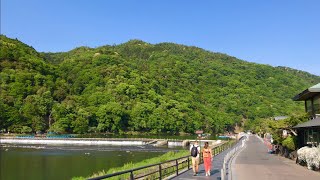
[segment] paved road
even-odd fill
[[[217,179],[217,177],[220,177],[221,173],[220,174],[220,170],[222,167],[223,159],[229,149],[227,149],[214,157],[213,160],[211,170],[211,176],[209,177],[205,176],[204,164],[199,165],[199,173],[197,176],[193,176],[193,169],[189,170],[178,176],[173,178],[175,180],[187,180],[204,179]]]
[[[211,176],[205,176],[204,164],[199,165],[199,172],[198,176],[193,176],[193,172],[192,169],[185,172],[176,177],[172,178],[175,180],[186,180],[205,179],[212,179],[216,180],[221,178],[221,174],[220,170],[222,169],[223,161],[223,160],[225,156],[230,150],[236,146],[241,145],[241,143],[239,143],[234,146],[233,147],[226,150],[217,155],[213,158],[211,170]]]
[[[241,151],[234,159],[232,165],[232,174],[233,180],[320,180],[320,173],[308,170],[304,167],[295,164],[295,161],[290,160],[282,157],[267,153],[267,149],[263,142],[257,137],[251,134],[247,143],[247,147]]]

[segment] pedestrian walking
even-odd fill
[[[210,176],[211,167],[212,157],[213,157],[212,155],[212,151],[210,147],[209,148],[209,143],[207,142],[206,141],[202,152],[203,156],[204,166],[205,168],[206,176]]]
[[[200,152],[200,148],[198,144],[198,141],[195,141],[193,145],[190,146],[190,151],[192,158],[191,156],[192,160],[192,166],[194,174],[192,175],[196,176],[197,176],[197,175],[199,171],[199,164],[200,154],[199,156]]]

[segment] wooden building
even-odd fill
[[[310,118],[310,120],[306,122],[299,124],[293,128],[297,130],[298,138],[298,144],[299,148],[305,146],[319,146],[320,142],[320,83],[319,83],[305,90],[299,94],[294,97],[293,100],[298,101],[304,101],[305,103],[305,111],[309,114]]]

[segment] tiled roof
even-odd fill
[[[293,128],[297,128],[312,127],[320,127],[320,117],[313,119],[309,121],[299,124]]]
[[[317,84],[307,89],[311,92],[320,92],[320,83]]]
[[[293,96],[293,100],[298,101],[306,100],[311,98],[319,94],[320,94],[320,83],[317,84],[303,91],[294,97]]]

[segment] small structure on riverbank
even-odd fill
[[[287,116],[276,116],[272,118],[273,120],[277,121],[281,120],[286,119],[289,117]]]

